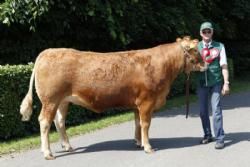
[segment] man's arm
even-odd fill
[[[222,65],[222,73],[224,81],[224,84],[222,90],[222,95],[224,95],[229,94],[230,90],[229,85],[229,77],[228,66],[226,65]]]
[[[229,74],[228,70],[227,59],[224,45],[222,45],[222,48],[220,54],[220,64],[222,69],[222,73],[224,81],[224,84],[222,88],[222,93],[221,91],[222,95],[224,95],[229,94],[230,90],[229,85]]]

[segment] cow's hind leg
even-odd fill
[[[134,113],[135,115],[135,139],[136,145],[137,147],[141,147],[141,131],[140,120],[139,111],[137,110],[136,109]]]
[[[40,127],[41,139],[41,149],[44,155],[45,159],[50,160],[55,159],[51,152],[49,140],[49,133],[51,125],[52,122],[55,116],[56,112],[56,106],[53,104],[49,105],[43,105],[42,108],[41,112],[39,116]]]
[[[60,135],[62,146],[65,150],[65,151],[69,151],[69,152],[73,151],[73,150],[69,142],[69,141],[68,137],[66,133],[65,124],[66,116],[68,111],[68,107],[69,103],[68,102],[64,102],[60,104],[57,110],[57,111],[54,121],[56,128]]]
[[[151,146],[149,142],[149,129],[151,121],[152,114],[153,110],[152,109],[153,103],[154,102],[149,100],[144,102],[139,106],[139,111],[140,119],[141,131],[142,145],[144,148],[144,150],[146,153],[150,153],[154,152],[154,151]]]

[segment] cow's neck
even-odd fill
[[[165,77],[170,79],[171,84],[176,78],[179,74],[179,73],[183,71],[184,65],[185,64],[184,60],[184,51],[182,47],[181,47],[179,43],[175,42],[176,43],[169,44],[167,45],[162,48],[164,50],[163,52],[165,60],[165,62],[164,63],[166,72]]]
[[[181,71],[183,70],[184,64],[184,52],[181,47],[178,43],[171,43],[173,44],[168,44],[159,46],[160,52],[161,53],[157,58],[162,62],[157,65],[161,64],[158,67],[160,70],[161,75],[155,73],[155,76],[159,77],[160,76],[160,79],[154,78],[155,80],[155,84],[154,89],[157,93],[155,104],[155,109],[159,109],[165,102],[166,98],[170,92],[171,86],[173,82]]]
[[[184,52],[181,47],[178,43],[174,43],[170,44],[167,44],[159,46],[146,51],[151,54],[145,55],[144,59],[148,58],[150,63],[144,63],[144,71],[145,69],[144,78],[144,83],[146,88],[155,92],[161,92],[166,95],[169,91],[171,85],[174,80],[182,70],[184,65]]]

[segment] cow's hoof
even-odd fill
[[[48,160],[54,160],[56,158],[54,156],[50,154],[50,155],[45,156],[45,159]]]
[[[69,145],[66,146],[62,144],[63,145],[61,145],[63,149],[67,152],[73,152],[74,151],[72,147]]]
[[[141,144],[137,144],[136,142],[136,148],[142,148]]]
[[[155,152],[155,150],[151,148],[146,149],[144,150],[146,154],[147,153],[150,154]]]
[[[135,144],[137,148],[142,148],[141,142],[140,141],[135,139]]]
[[[146,153],[151,154],[155,152],[155,150],[154,149],[150,149],[150,150],[145,151]]]
[[[67,148],[65,148],[65,151],[69,152],[73,152],[75,150],[71,147]]]

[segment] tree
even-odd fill
[[[24,25],[28,25],[30,29],[34,31],[37,18],[44,14],[44,13],[48,11],[48,9],[49,5],[48,0],[7,0],[1,4],[0,7],[0,19],[2,22],[3,23],[9,25],[14,23],[18,23]]]

